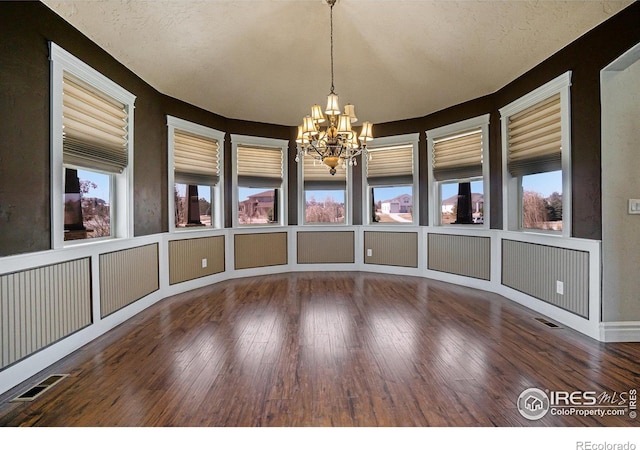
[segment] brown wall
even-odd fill
[[[159,93],[40,2],[19,1],[15,2],[0,2],[0,141],[0,256],[39,251],[50,249],[50,238],[49,95],[49,57],[48,42],[53,41],[136,96],[134,116],[134,235],[141,236],[168,231],[167,200],[167,140],[166,115],[172,115],[226,132],[275,138],[289,139],[290,127],[231,120]],[[230,196],[231,166],[226,164],[226,192]],[[231,198],[226,203],[227,227],[231,222]],[[230,145],[226,144],[225,157],[230,162]]]
[[[495,107],[500,108],[568,70],[572,70],[571,103],[572,179],[572,236],[589,239],[601,239],[601,176],[600,172],[601,136],[600,71],[611,62],[640,41],[640,2],[636,2],[618,14],[572,43],[524,75],[497,92],[494,96]]]
[[[0,2],[0,173],[0,256],[50,249],[49,86],[48,41],[53,41],[137,96],[135,105],[134,160],[134,233],[139,236],[167,231],[167,161],[166,114],[172,115],[231,133],[286,139],[293,137],[294,130],[290,127],[228,119],[159,93],[40,2]],[[640,3],[636,2],[612,18],[497,92],[420,118],[375,125],[375,135],[380,136],[420,132],[420,185],[423,192],[427,189],[425,130],[490,112],[491,227],[499,229],[502,225],[501,158],[498,109],[567,70],[573,70],[571,94],[572,113],[573,237],[601,239],[600,138],[600,69],[640,40]],[[297,224],[297,202],[294,146],[290,146],[289,162],[288,201],[289,224]],[[354,172],[353,218],[355,224],[361,224],[361,165]],[[225,164],[226,226],[231,226],[231,164]],[[419,224],[427,225],[427,200],[425,195],[421,197]],[[224,160],[230,161],[231,145],[227,137]]]
[[[492,229],[502,229],[502,177],[500,123],[499,109],[565,72],[572,70],[571,103],[572,178],[572,237],[601,240],[601,191],[600,162],[601,148],[600,71],[620,55],[640,41],[640,2],[636,2],[621,12],[572,43],[528,72],[493,94],[458,105],[420,118],[375,125],[375,135],[379,137],[405,133],[420,132],[420,185],[423,193],[427,187],[426,148],[424,131],[487,113],[491,113],[489,138],[490,150],[490,225]],[[420,196],[420,225],[428,224],[426,196]]]

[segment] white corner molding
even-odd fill
[[[602,322],[600,325],[600,333],[599,340],[603,342],[640,342],[640,321],[627,321],[623,322]]]

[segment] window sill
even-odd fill
[[[446,228],[471,229],[488,230],[489,228],[488,224],[475,224],[471,223],[473,224],[442,224],[432,225],[435,227]]]
[[[301,226],[314,227],[319,227],[317,226],[324,227],[345,227],[349,226],[348,224],[344,223],[328,223],[316,222],[318,223],[310,222],[306,222]]]
[[[371,222],[366,225],[370,226],[418,226],[416,223],[412,222]]]
[[[107,237],[94,238],[71,240],[63,241],[63,248],[68,248],[84,246],[102,244],[116,241],[125,239],[127,238],[119,238],[111,236]]]
[[[254,229],[267,228],[284,227],[284,225],[277,223],[273,223],[275,224],[238,224],[234,226],[234,229]]]
[[[174,227],[171,231],[170,229],[170,233],[178,233],[197,232],[214,231],[219,230],[221,229],[217,227],[205,226],[196,226],[192,227]]]
[[[552,237],[565,238],[570,236],[565,236],[563,231],[546,230],[528,229],[519,229],[517,230],[512,230],[510,231],[518,232],[523,234],[536,235]]]

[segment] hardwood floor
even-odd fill
[[[539,421],[528,421],[517,412],[516,401],[522,390],[532,387],[557,391],[627,392],[640,386],[640,344],[602,344],[565,328],[552,329],[533,319],[539,315],[494,294],[420,278],[362,273],[299,273],[232,280],[163,300],[0,398],[0,426],[351,426],[583,426],[587,425],[638,426],[629,416],[589,417],[547,415]],[[68,377],[31,403],[19,403],[7,401],[51,373],[70,373]]]

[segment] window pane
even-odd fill
[[[197,185],[175,184],[174,188],[175,208],[175,226],[180,228],[187,227],[211,226],[212,220],[211,187],[206,185]]]
[[[553,230],[562,231],[562,170],[556,171],[522,176],[522,227],[528,229]]]
[[[484,199],[483,184],[482,180],[467,182],[452,182],[442,183],[440,195],[441,215],[441,224],[480,224],[484,223]]]
[[[345,191],[337,190],[322,191],[320,190],[305,190],[305,223],[345,223]]]
[[[374,215],[371,219],[373,222],[386,223],[413,223],[413,218],[412,213],[413,209],[412,186],[398,186],[396,187],[376,187],[372,188],[372,199]]]
[[[277,189],[266,190],[259,188],[252,188],[238,187],[238,195],[239,201],[238,210],[238,223],[242,225],[251,224],[257,224],[278,223]]]
[[[65,168],[65,191],[64,214],[64,241],[86,239],[111,236],[110,220],[111,200],[110,193],[111,175],[84,170]]]

